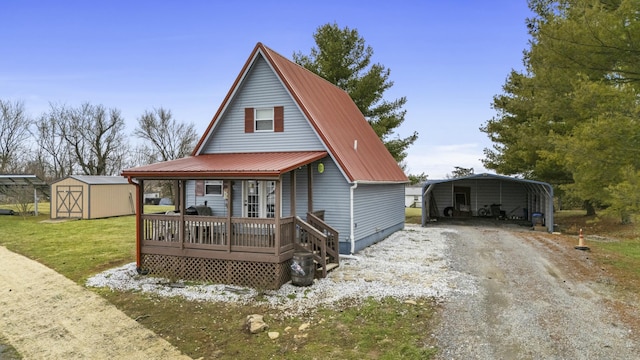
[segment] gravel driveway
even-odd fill
[[[450,269],[470,275],[479,292],[473,296],[453,292],[444,305],[441,323],[434,335],[441,350],[439,356],[443,359],[640,359],[637,329],[637,309],[632,320],[615,311],[620,302],[611,291],[611,281],[602,270],[593,266],[589,259],[589,253],[576,250],[558,235],[493,227],[448,226],[453,232],[447,233],[449,238],[448,256]]]

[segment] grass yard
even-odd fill
[[[340,310],[319,309],[315,314],[291,319],[281,319],[276,312],[261,305],[259,300],[253,305],[241,305],[186,301],[180,298],[167,298],[133,292],[115,292],[104,289],[90,289],[100,294],[122,311],[174,345],[186,354],[194,358],[236,359],[241,358],[313,359],[318,358],[364,359],[431,359],[437,351],[428,344],[435,306],[430,299],[415,299],[419,305],[409,305],[393,299],[370,301],[356,307],[346,303]],[[81,284],[90,276],[106,269],[135,261],[135,217],[131,216],[103,219],[48,222],[48,213],[43,212],[38,217],[0,216],[0,245],[38,261]],[[281,335],[277,342],[264,335],[249,335],[242,327],[246,316],[255,313],[264,314],[271,331],[278,331]],[[305,323],[311,324],[305,336],[299,336],[298,327]],[[9,354],[11,348],[3,347],[0,338],[0,355]],[[147,213],[167,210],[144,207]],[[45,205],[40,205],[40,209],[49,208]]]
[[[422,222],[422,209],[420,208],[414,208],[406,207],[405,210],[405,221],[406,223],[415,224],[421,224]]]
[[[610,218],[600,218],[593,216],[586,216],[584,211],[569,210],[556,212],[555,217],[556,221],[560,226],[561,231],[566,234],[578,236],[580,229],[582,229],[586,245],[591,248],[590,257],[594,259],[616,279],[616,287],[630,296],[637,298],[640,287],[640,224],[621,224],[618,219]]]

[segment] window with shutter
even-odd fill
[[[284,107],[280,106],[276,107],[268,108],[245,108],[245,133],[260,132],[284,132]]]
[[[245,133],[252,133],[254,130],[254,109],[252,108],[245,108]]]
[[[260,108],[255,110],[255,126],[254,130],[257,132],[262,131],[274,131],[274,108]]]

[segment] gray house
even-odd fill
[[[258,43],[231,88],[190,157],[124,170],[122,174],[141,189],[145,180],[173,180],[180,191],[173,214],[144,214],[139,210],[137,219],[138,267],[144,271],[160,272],[174,264],[181,269],[180,277],[254,285],[259,282],[277,288],[290,277],[289,263],[295,251],[307,249],[313,251],[315,261],[323,277],[331,264],[337,267],[339,254],[353,254],[404,227],[404,188],[408,180],[346,92]]]

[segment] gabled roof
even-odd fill
[[[203,178],[212,177],[219,178],[232,177],[236,178],[243,177],[249,178],[264,177],[277,177],[298,167],[309,164],[327,156],[327,151],[312,151],[310,152],[280,152],[246,153],[204,154],[128,169],[123,171],[122,175],[139,178],[150,177],[158,177],[164,174],[170,178]]]
[[[116,184],[117,185],[124,184],[129,185],[128,181],[126,178],[119,176],[90,175],[89,175],[71,175],[67,178],[72,178],[81,182],[85,183],[89,185],[112,185]],[[65,179],[62,179],[55,182],[63,181]]]
[[[214,124],[222,118],[224,110],[230,102],[256,59],[261,55],[267,61],[310,123],[325,145],[330,155],[337,163],[350,182],[360,181],[365,182],[408,182],[407,178],[350,97],[345,91],[313,73],[289,60],[259,42],[251,54],[193,152],[193,156],[202,156],[200,153],[214,129]]]

